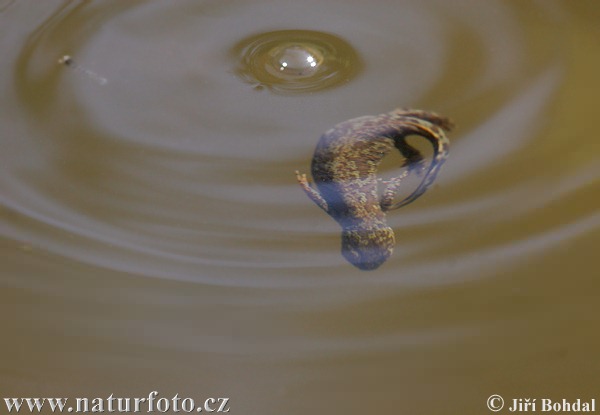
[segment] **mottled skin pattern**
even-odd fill
[[[449,119],[430,112],[407,109],[397,109],[385,114],[355,118],[341,123],[326,132],[319,141],[312,160],[311,171],[316,187],[310,185],[305,174],[296,173],[299,182],[306,194],[320,207],[342,226],[342,253],[347,260],[359,269],[366,270],[376,269],[387,260],[392,253],[395,243],[394,232],[386,223],[386,212],[407,205],[422,195],[433,182],[441,166],[448,156],[449,142],[443,130],[450,131],[453,125]],[[378,167],[384,156],[395,148],[406,158],[405,165],[408,169],[403,175],[386,182],[377,178]],[[413,171],[426,173],[416,190],[400,202],[393,202],[404,176]],[[418,135],[427,139],[434,147],[433,159],[428,169],[424,167],[423,158],[419,151],[405,142],[409,135]],[[380,185],[384,187],[380,197]]]

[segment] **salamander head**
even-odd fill
[[[392,254],[395,241],[393,230],[389,227],[383,224],[379,224],[375,226],[365,227],[347,227],[342,229],[342,254],[353,265],[362,270],[372,270],[377,268],[385,262]]]

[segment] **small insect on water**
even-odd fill
[[[81,73],[85,75],[99,84],[104,85],[108,83],[108,80],[94,72],[77,64],[70,55],[63,55],[58,61],[59,64],[63,65]]]
[[[296,173],[298,181],[309,198],[342,226],[342,254],[352,264],[362,270],[373,270],[383,264],[392,254],[395,243],[394,231],[386,224],[386,212],[406,205],[414,201],[430,187],[448,155],[449,142],[444,132],[453,129],[453,123],[449,119],[430,112],[408,109],[397,109],[388,113],[372,116],[365,116],[342,122],[323,134],[315,150],[311,165],[311,171],[316,187],[310,184],[305,174]],[[430,142],[434,149],[433,158],[420,184],[409,196],[398,202],[394,202],[403,179],[410,172],[423,170],[423,155],[407,143],[406,138],[412,135],[422,136]],[[383,183],[377,176],[378,168],[384,156],[396,147],[405,159],[404,166],[409,169],[401,175]],[[379,183],[384,186],[380,196],[378,190]]]

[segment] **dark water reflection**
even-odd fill
[[[0,2],[2,70],[0,209],[1,310],[4,338],[0,387],[7,396],[143,396],[156,389],[163,396],[231,396],[232,413],[361,413],[368,410],[408,413],[483,413],[487,396],[571,398],[596,398],[598,337],[597,268],[592,257],[598,245],[598,143],[594,138],[600,6],[590,2],[446,2],[248,1],[106,2]],[[417,202],[389,215],[399,241],[393,258],[376,272],[363,273],[346,264],[339,252],[339,228],[309,202],[295,182],[294,169],[306,170],[319,135],[338,122],[358,115],[382,113],[398,106],[432,109],[454,118],[460,127],[451,136],[451,155],[434,187]],[[360,73],[335,87],[302,94],[278,94],[255,88],[237,76],[230,50],[238,41],[260,33],[294,29],[331,33],[349,42],[365,65]],[[56,64],[66,54],[72,56],[77,67]]]

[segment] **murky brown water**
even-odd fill
[[[1,397],[73,397],[144,396],[156,389],[162,397],[230,397],[231,414],[487,413],[486,400],[494,392],[507,398],[600,399],[598,270],[600,145],[596,133],[600,63],[600,3],[592,1],[349,1],[345,0],[167,1],[0,1],[1,101],[0,249]],[[412,204],[389,215],[399,242],[393,257],[377,271],[361,272],[345,262],[339,251],[339,227],[307,199],[294,180],[294,169],[306,170],[320,134],[338,122],[360,115],[383,113],[399,106],[430,109],[452,117],[460,127],[451,134],[451,155],[432,190]],[[284,93],[242,79],[231,51],[245,38],[285,29],[328,33],[351,45],[362,68],[330,88]],[[69,53],[76,65],[58,65],[57,60]]]

